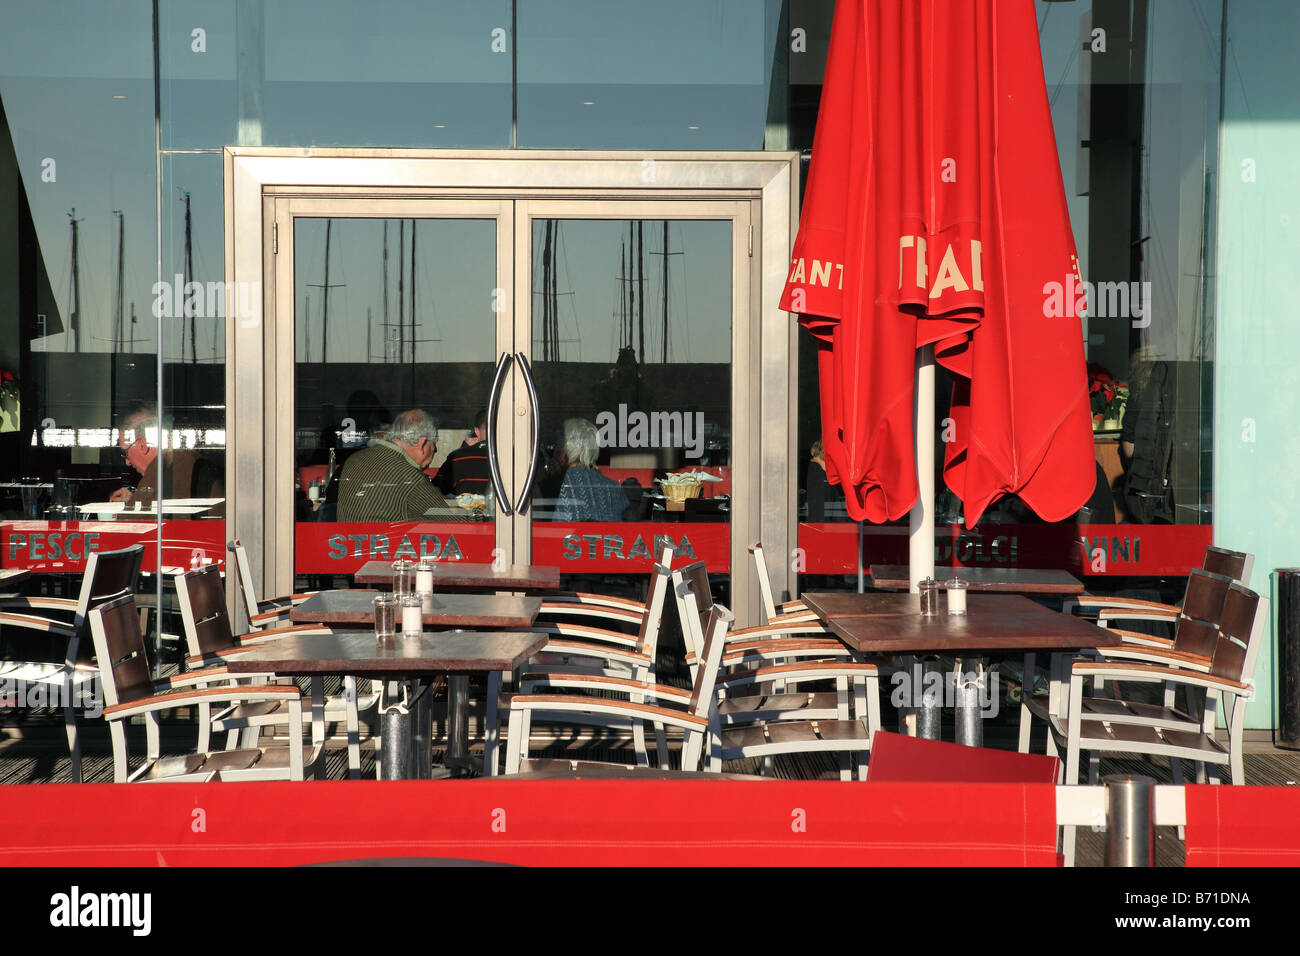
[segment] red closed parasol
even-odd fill
[[[817,337],[824,446],[829,480],[842,484],[852,517],[877,522],[901,518],[918,500],[915,442],[929,442],[929,422],[918,437],[913,430],[914,375],[919,349],[933,344],[936,360],[955,375],[950,422],[945,429],[945,481],[964,503],[967,526],[974,525],[988,504],[1005,494],[1016,493],[1045,520],[1064,520],[1083,506],[1095,485],[1095,464],[1080,317],[1076,259],[1043,78],[1031,0],[841,0],[836,10],[808,185],[783,303]]]

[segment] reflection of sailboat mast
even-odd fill
[[[120,210],[114,210],[113,214],[117,216],[119,224],[118,235],[118,247],[116,285],[114,300],[114,323],[112,341],[112,350],[115,355],[122,350],[124,334],[123,324],[125,307],[124,294],[124,213]]]
[[[398,303],[399,307],[398,322],[398,350],[397,361],[403,361],[405,356],[405,306],[404,283],[404,259],[402,254],[405,248],[405,220],[399,220],[399,250],[398,261],[399,265],[398,286]]]
[[[192,237],[191,194],[186,191],[183,200],[185,205],[184,226],[184,272],[182,294],[184,304],[183,313],[188,313],[190,346],[191,364],[197,363],[196,334],[196,316],[200,301],[189,298],[192,280]],[[182,338],[182,363],[184,360],[184,338]]]
[[[71,245],[71,292],[69,314],[69,330],[65,338],[65,351],[81,351],[80,299],[79,288],[79,258],[78,225],[79,221],[75,216],[75,207],[70,211]]]
[[[308,286],[322,288],[323,305],[322,316],[322,352],[321,361],[323,365],[327,361],[328,339],[329,290],[335,287],[344,287],[345,284],[330,282],[331,259],[331,237],[332,220],[327,218],[326,223],[324,269],[324,280],[322,284],[310,284]],[[308,322],[310,325],[310,311],[308,311]],[[308,351],[308,361],[311,353]]]
[[[671,352],[670,347],[670,330],[669,313],[670,291],[670,255],[683,255],[682,251],[672,252],[669,249],[668,221],[666,219],[663,223],[663,247],[661,252],[652,254],[663,255],[662,329],[662,354],[661,361],[666,365],[669,361]]]

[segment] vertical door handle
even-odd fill
[[[520,496],[514,509],[521,515],[527,514],[531,501],[531,491],[537,468],[540,448],[540,405],[535,383],[528,358],[521,352],[516,355],[528,392],[531,406],[532,428],[531,456],[528,475]]]
[[[498,507],[508,516],[514,514],[501,476],[496,441],[496,422],[503,385],[513,359],[511,353],[503,352],[499,358],[489,400],[487,423],[487,432],[488,456],[491,478],[495,492]]]

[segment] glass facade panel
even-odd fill
[[[242,0],[218,4],[190,1],[160,7],[160,57],[164,148],[220,148],[230,144],[304,146],[504,147],[510,146],[512,91],[509,0],[462,0],[434,4],[405,0],[358,4],[345,0],[269,2]]]
[[[745,0],[673,0],[651,4],[612,4],[591,0],[552,0],[518,5],[518,146],[532,148],[763,149],[773,64],[786,40],[777,36],[781,4],[775,0],[756,3]]]
[[[135,507],[150,454],[145,435],[137,445],[129,414],[156,399],[157,326],[149,312],[156,269],[156,167],[150,2],[133,0],[109,5],[68,2],[8,6],[0,17],[0,306],[0,566],[39,571],[25,587],[48,594],[76,596],[88,553],[144,543],[145,590],[156,590],[156,519],[143,508],[128,517],[122,512]],[[156,634],[156,614],[148,626]]]

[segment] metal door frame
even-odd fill
[[[748,502],[731,517],[732,602],[741,622],[758,620],[759,602],[746,547],[760,538],[771,555],[788,555],[797,544],[796,401],[796,326],[779,306],[797,223],[798,154],[793,152],[719,152],[471,151],[228,147],[224,150],[227,384],[227,536],[246,543],[260,593],[287,593],[293,589],[292,511],[283,501],[293,488],[283,460],[292,461],[293,358],[291,321],[285,353],[284,313],[277,314],[275,286],[292,277],[292,256],[280,256],[287,232],[276,228],[277,200],[323,200],[321,210],[339,200],[364,200],[356,208],[386,209],[413,200],[748,200],[752,235],[744,245],[749,259],[749,327],[733,329],[733,424],[747,426],[747,438],[733,427],[732,473],[750,476]],[[789,561],[772,561],[773,587],[779,595],[792,589]],[[513,247],[514,232],[498,228],[498,275],[511,258],[501,254],[503,240]],[[242,287],[261,289],[249,298],[229,293]],[[254,302],[251,313],[236,314],[240,300]],[[743,338],[748,357],[744,365],[736,344]],[[734,450],[742,442],[750,447],[743,461]],[[744,409],[758,409],[757,416],[741,417]]]

